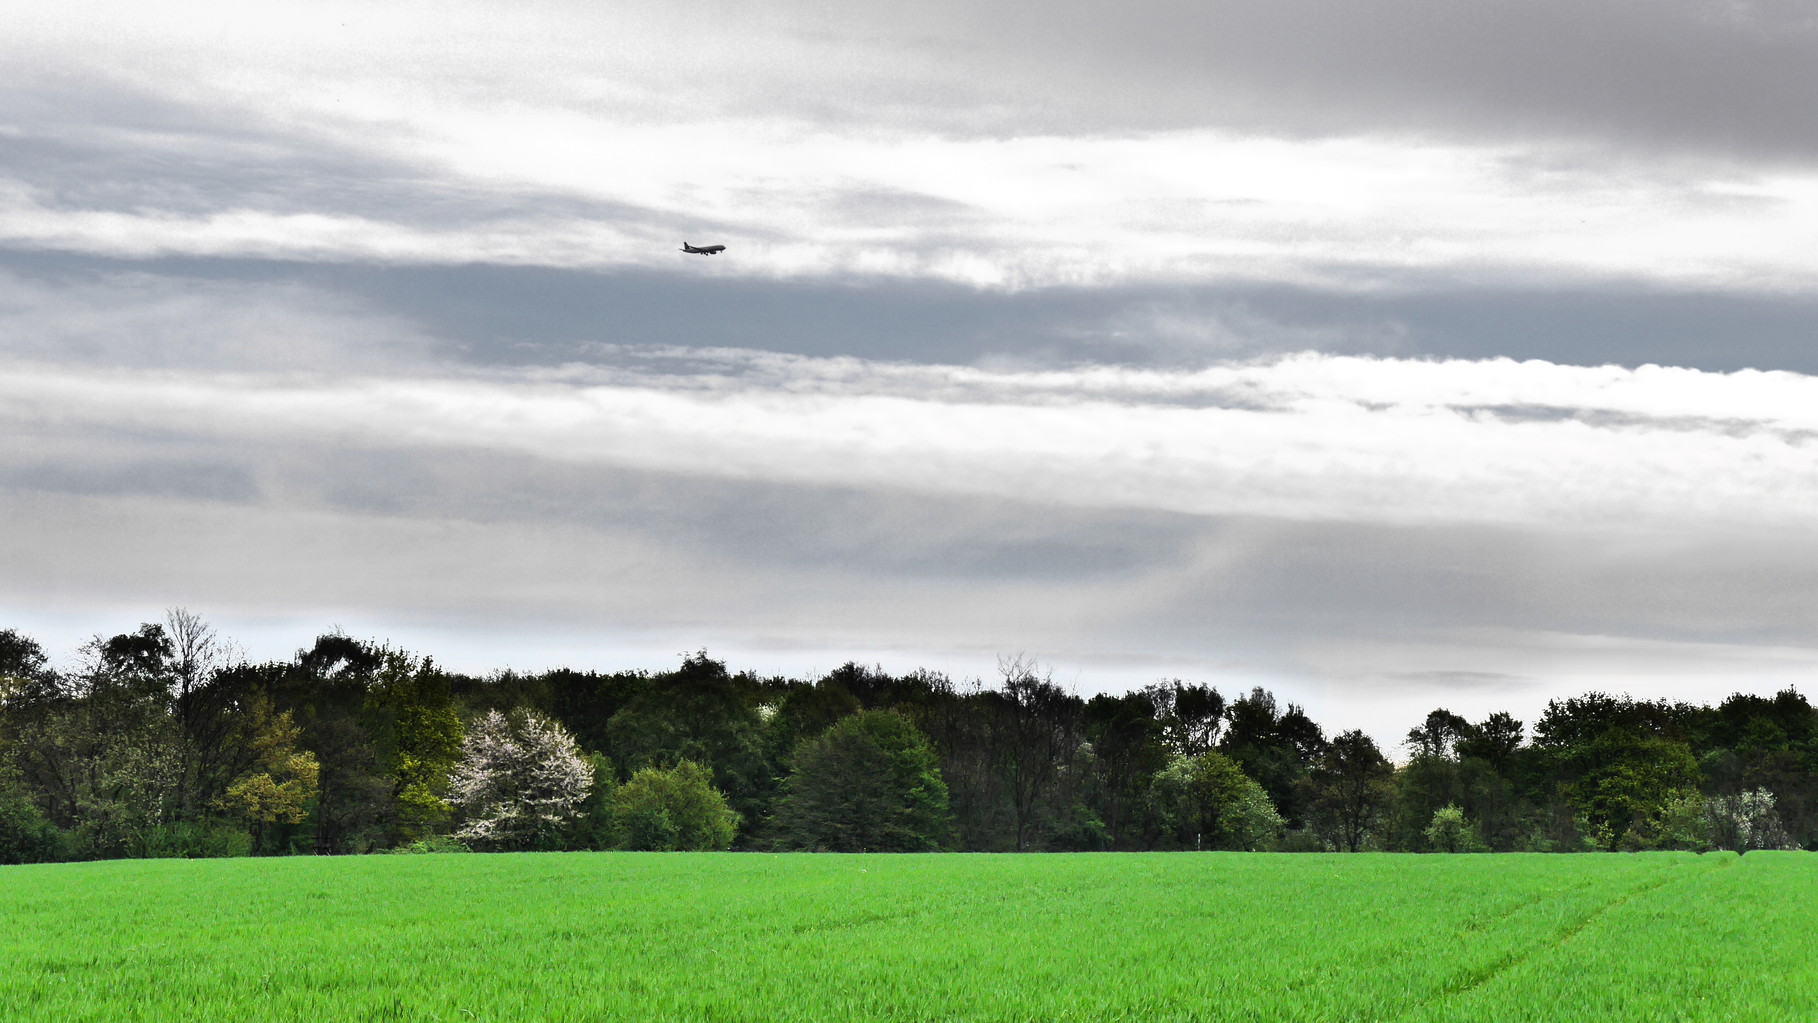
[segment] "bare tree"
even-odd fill
[[[191,799],[190,777],[195,767],[198,691],[220,670],[226,666],[228,647],[218,637],[214,628],[200,616],[184,607],[171,607],[166,612],[166,632],[171,645],[171,664],[176,716],[178,726],[175,804],[181,814],[188,811]]]

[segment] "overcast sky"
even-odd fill
[[[1032,655],[1084,695],[1179,676],[1232,690],[1267,685],[1333,729],[1362,726],[1389,744],[1433,707],[1534,719],[1549,698],[1597,689],[1713,702],[1734,691],[1818,691],[1818,17],[1804,0],[1452,0],[907,3],[28,3],[9,9],[0,47],[0,624],[33,633],[57,654],[186,605],[259,657],[283,657],[333,627],[431,652],[461,670],[664,667],[701,646],[740,669],[810,675],[852,660],[989,677],[999,653]],[[679,253],[682,241],[729,246],[713,258]]]

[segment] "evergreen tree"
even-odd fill
[[[840,852],[893,852],[936,851],[951,843],[952,828],[947,789],[941,777],[938,758],[925,736],[906,718],[892,711],[867,711],[843,719],[818,736],[804,741],[792,756],[793,769],[774,821],[779,841],[787,847]]]

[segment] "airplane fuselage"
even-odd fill
[[[726,246],[722,245],[713,245],[702,247],[696,247],[685,242],[681,251],[693,254],[697,254],[714,255],[725,250]]]

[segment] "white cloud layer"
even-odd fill
[[[704,16],[673,5],[470,7],[281,6],[251,19],[224,5],[40,7],[0,49],[27,88],[0,109],[0,126],[14,141],[86,154],[85,176],[152,181],[121,207],[0,165],[0,244],[132,257],[169,255],[389,262],[486,262],[576,267],[675,267],[680,239],[725,241],[734,250],[706,272],[767,276],[880,275],[1013,288],[1157,281],[1268,280],[1351,287],[1392,286],[1413,273],[1476,281],[1554,281],[1590,277],[1746,291],[1809,289],[1818,237],[1818,172],[1811,166],[1709,153],[1635,152],[1589,140],[1523,135],[1459,138],[1358,123],[1315,134],[1220,121],[1065,132],[1033,125],[980,134],[956,131],[973,102],[938,100],[964,38],[884,61],[957,121],[936,127],[881,106],[861,122],[800,101],[805,93],[839,101],[889,77],[865,66],[891,47],[853,33],[817,35],[805,11]],[[281,197],[236,187],[235,177],[290,162],[300,175]],[[380,210],[364,208],[376,167],[394,192]],[[74,81],[103,82],[114,105],[89,97]],[[196,188],[183,175],[220,175],[215,187]],[[101,107],[72,121],[70,107]]]
[[[323,379],[162,371],[74,372],[54,366],[15,366],[0,383],[0,405],[10,430],[57,428],[267,444],[332,443],[352,449],[477,450],[552,461],[809,485],[877,488],[1203,515],[1251,515],[1312,520],[1643,528],[1818,527],[1818,479],[1808,472],[1818,431],[1818,379],[1782,372],[1718,374],[1648,366],[1635,370],[1508,362],[1426,362],[1312,355],[1177,374],[1112,369],[1027,373],[722,353],[694,360],[690,375],[584,369]]]

